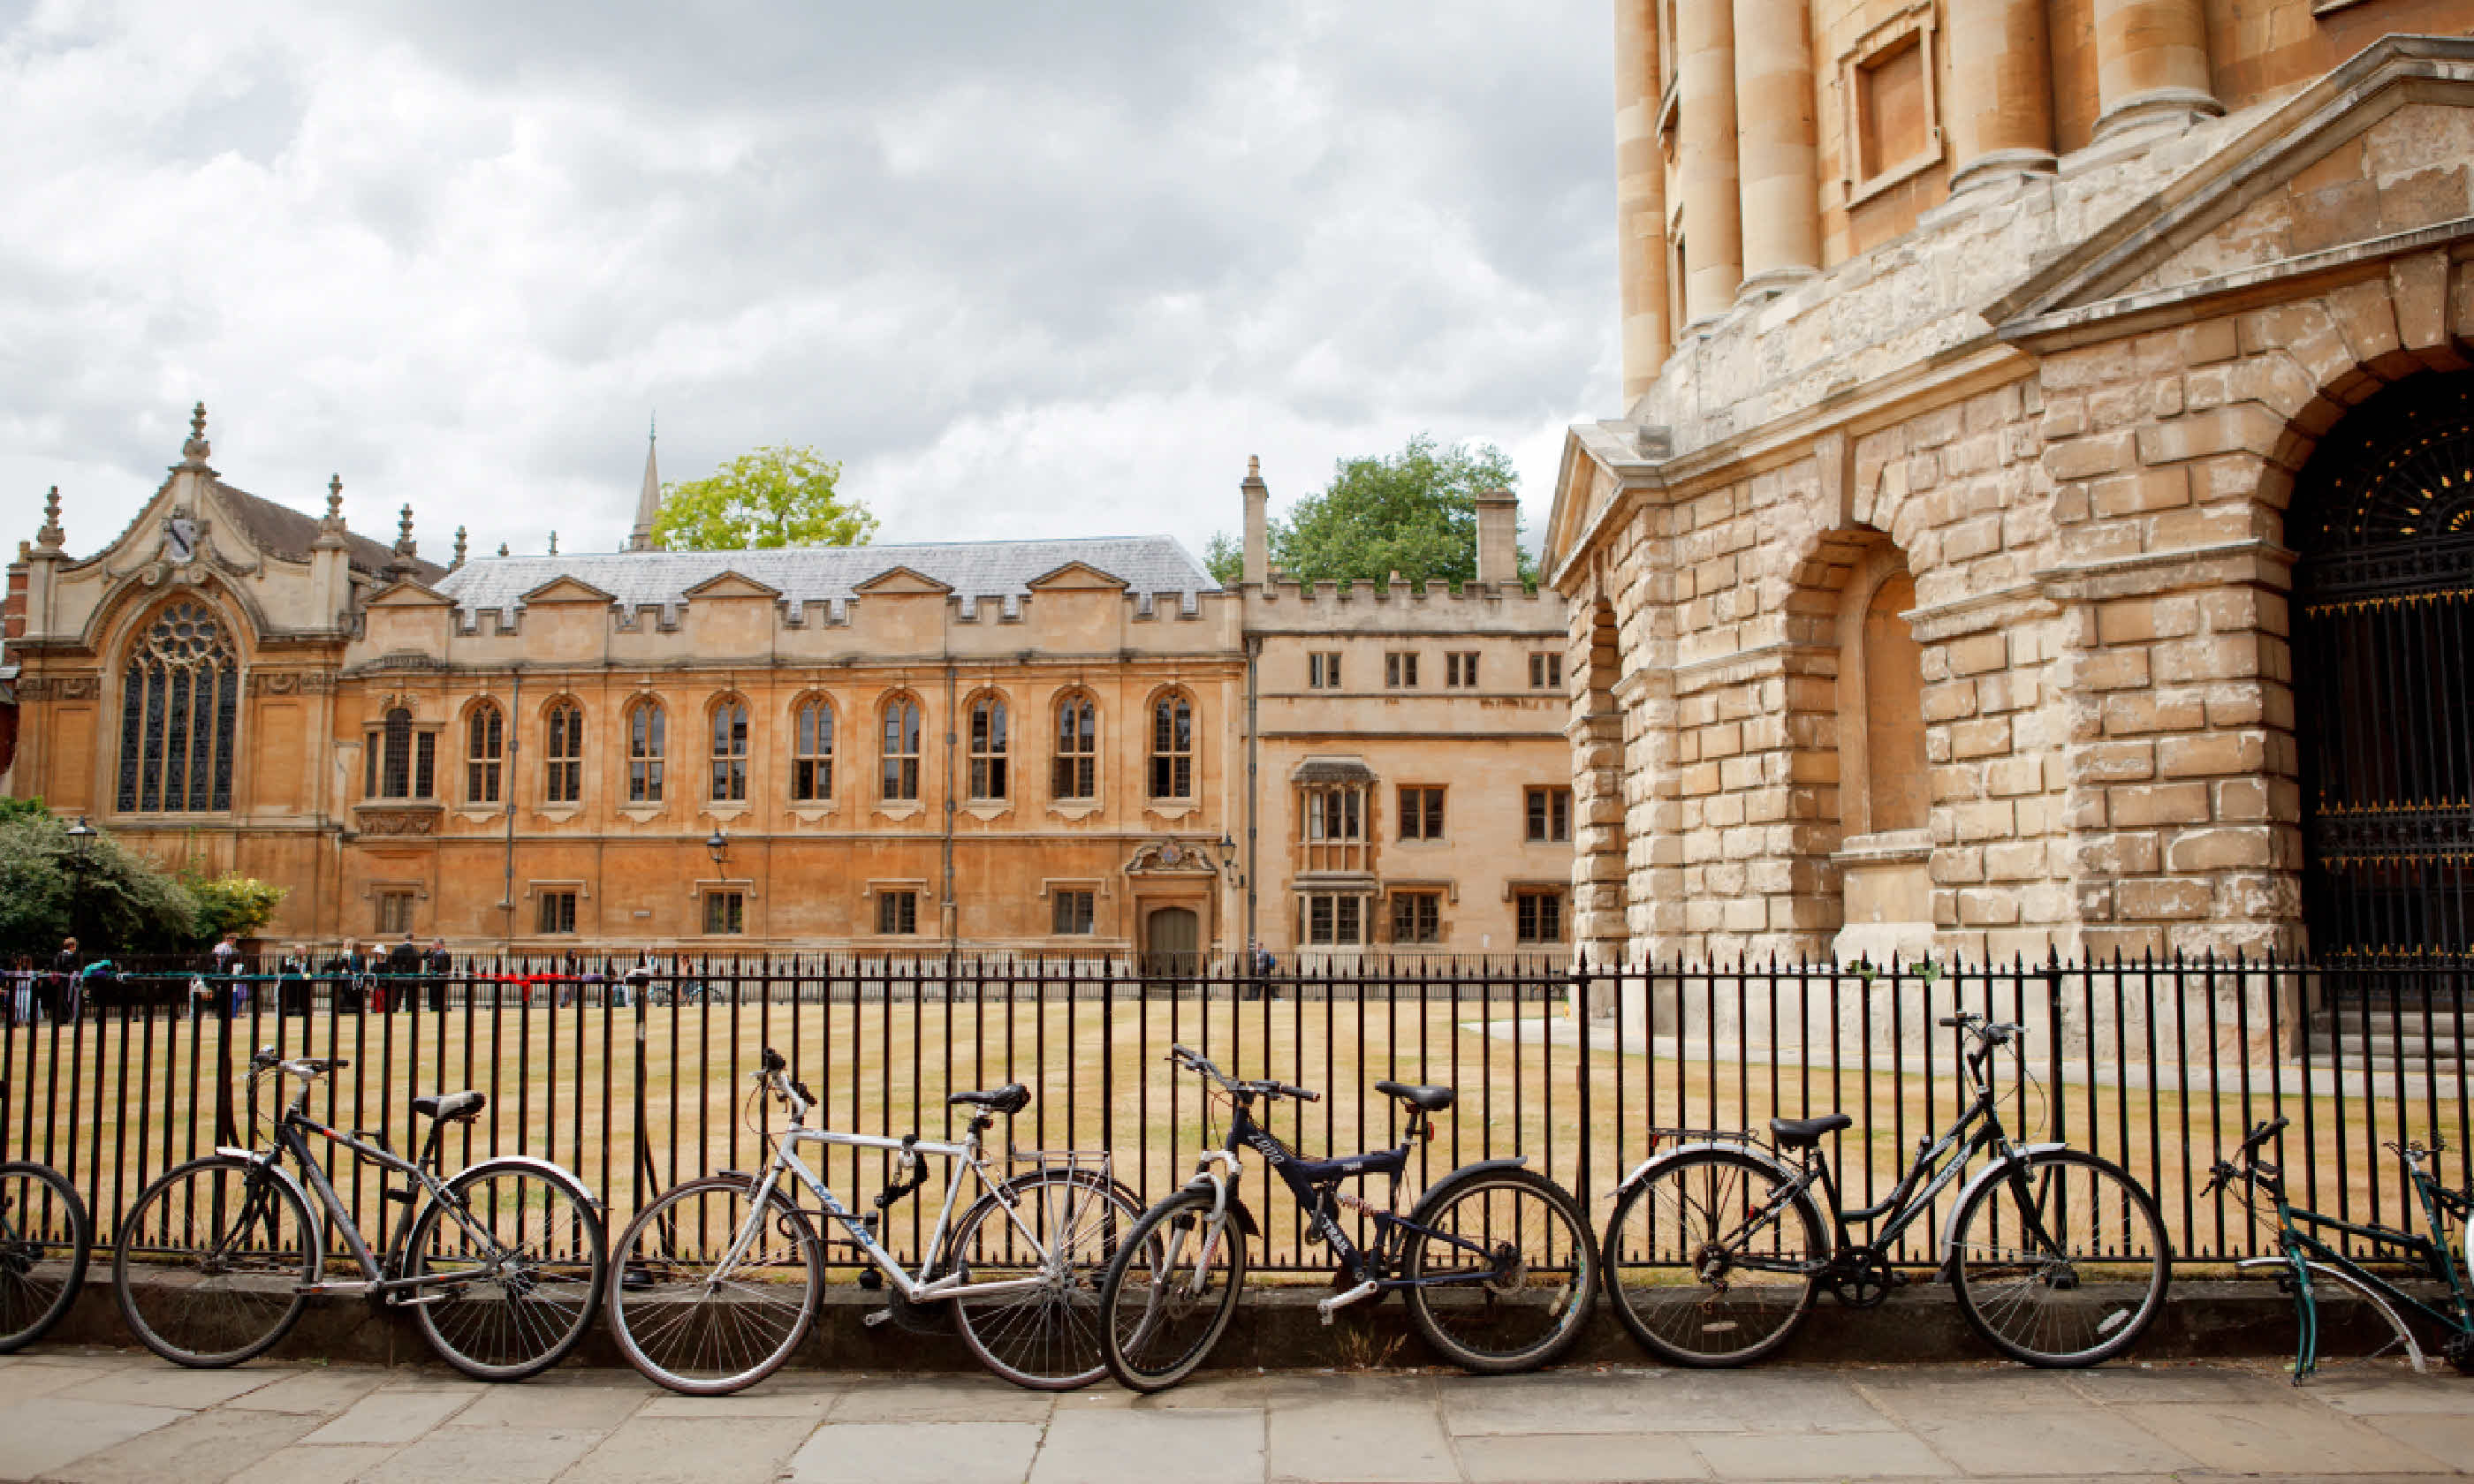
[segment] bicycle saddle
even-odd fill
[[[1808,1147],[1816,1144],[1822,1136],[1853,1126],[1852,1116],[1844,1113],[1832,1113],[1816,1117],[1794,1119],[1780,1118],[1771,1120],[1770,1127],[1776,1142],[1783,1148]]]
[[[1433,1085],[1413,1085],[1385,1080],[1373,1084],[1375,1090],[1402,1101],[1420,1112],[1435,1113],[1449,1109],[1456,1096],[1452,1088]]]
[[[989,1090],[971,1090],[953,1093],[948,1099],[948,1105],[966,1105],[978,1107],[992,1113],[1007,1114],[1018,1113],[1031,1101],[1029,1089],[1019,1083],[1009,1083],[1000,1088]]]
[[[467,1089],[450,1093],[415,1097],[409,1106],[416,1114],[445,1121],[474,1117],[487,1106],[487,1095],[477,1090]]]

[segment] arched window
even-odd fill
[[[365,751],[365,797],[376,799],[432,798],[435,770],[436,732],[432,730],[415,730],[412,712],[406,707],[389,708],[378,730],[370,735]]]
[[[1151,747],[1150,796],[1155,799],[1184,799],[1193,797],[1194,734],[1192,703],[1181,694],[1171,694],[1154,701]]]
[[[1008,796],[1009,739],[1007,707],[1001,697],[983,694],[972,703],[969,718],[970,798],[978,800],[1000,800]]]
[[[665,797],[666,743],[666,710],[660,703],[646,699],[630,707],[627,722],[628,743],[628,799],[631,803],[661,802]]]
[[[141,633],[125,671],[118,803],[122,810],[139,812],[199,812],[230,809],[239,686],[236,652],[224,621],[203,603],[185,600],[168,604]]]
[[[567,700],[554,703],[546,712],[545,801],[550,803],[573,803],[580,801],[582,761],[584,747],[584,715],[579,706]]]
[[[467,802],[473,803],[496,803],[500,802],[504,736],[502,712],[494,704],[484,703],[473,707],[468,718]]]
[[[1096,798],[1096,707],[1088,694],[1077,691],[1069,693],[1058,703],[1052,777],[1052,794],[1059,800],[1080,800]]]
[[[901,695],[889,701],[885,707],[881,753],[882,764],[881,792],[885,801],[916,801],[919,796],[921,712],[916,701]]]
[[[717,704],[712,711],[710,768],[710,799],[715,802],[743,802],[747,796],[747,771],[749,749],[749,718],[745,704],[732,697]]]
[[[831,800],[834,788],[833,766],[835,721],[831,704],[819,699],[803,703],[797,709],[794,721],[792,796],[795,802],[815,802]]]

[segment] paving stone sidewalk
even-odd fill
[[[627,1371],[567,1371],[523,1386],[486,1387],[440,1371],[278,1365],[189,1373],[134,1352],[53,1349],[0,1360],[0,1480],[282,1484],[483,1484],[590,1479],[626,1484],[1188,1484],[1594,1480],[2423,1478],[2474,1470],[2474,1378],[2378,1375],[2292,1388],[2268,1366],[2158,1364],[2085,1373],[2035,1373],[1991,1365],[1764,1368],[1735,1373],[1580,1370],[1492,1380],[1451,1375],[1285,1374],[1206,1379],[1149,1400],[1103,1386],[1054,1398],[975,1376],[888,1378],[791,1372],[731,1399],[687,1399],[661,1392]]]

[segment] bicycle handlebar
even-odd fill
[[[1240,1081],[1229,1077],[1205,1057],[1183,1044],[1174,1044],[1166,1060],[1174,1065],[1207,1075],[1225,1090],[1232,1094],[1284,1096],[1309,1103],[1321,1101],[1321,1093],[1300,1087],[1273,1080]]]

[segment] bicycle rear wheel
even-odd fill
[[[272,1348],[297,1322],[308,1300],[303,1288],[319,1281],[323,1258],[318,1232],[298,1190],[272,1168],[245,1159],[217,1156],[175,1167],[146,1189],[123,1217],[112,1264],[115,1297],[133,1333],[158,1355],[185,1366],[210,1368],[236,1365]]]
[[[1768,1164],[1737,1151],[1714,1149],[1680,1156],[1660,1166],[1625,1195],[1606,1228],[1602,1258],[1618,1315],[1642,1346],[1670,1363],[1697,1367],[1739,1366],[1759,1359],[1785,1344],[1813,1304],[1818,1267],[1829,1252],[1822,1223],[1807,1199],[1792,1200],[1758,1225],[1747,1225],[1746,1216],[1772,1204],[1783,1183]]]
[[[1178,1383],[1203,1365],[1229,1324],[1246,1273],[1245,1236],[1231,1214],[1221,1229],[1212,1229],[1213,1195],[1206,1191],[1182,1191],[1152,1207],[1128,1233],[1106,1270],[1100,1295],[1106,1366],[1118,1382],[1139,1392],[1155,1392]]]
[[[1478,1374],[1507,1374],[1537,1369],[1552,1362],[1577,1341],[1596,1295],[1598,1253],[1577,1206],[1560,1185],[1530,1170],[1497,1168],[1446,1179],[1420,1201],[1402,1257],[1406,1303],[1413,1323],[1429,1345],[1450,1361]]]
[[[677,1185],[641,1212],[618,1240],[608,1289],[612,1329],[630,1363],[652,1380],[688,1395],[720,1396],[753,1385],[783,1365],[808,1333],[824,1279],[822,1246],[805,1216],[776,1188],[762,1213],[755,1207],[756,1182],[744,1177],[713,1177]]]
[[[569,1354],[588,1331],[599,1303],[606,1267],[604,1227],[587,1190],[565,1172],[516,1161],[492,1161],[466,1169],[447,1185],[449,1202],[431,1202],[417,1219],[404,1246],[403,1277],[446,1280],[418,1288],[405,1300],[425,1338],[445,1360],[478,1380],[518,1380],[539,1374]]]
[[[992,1372],[1021,1386],[1043,1390],[1067,1390],[1089,1384],[1105,1373],[1099,1289],[1109,1261],[1141,1214],[1131,1202],[1096,1171],[1055,1168],[1020,1176],[976,1203],[956,1227],[950,1259],[971,1284],[1020,1280],[1034,1286],[993,1296],[958,1295],[952,1302],[954,1318],[965,1343]]]
[[[26,1162],[0,1163],[0,1353],[12,1352],[38,1339],[64,1316],[81,1290],[89,1257],[92,1232],[84,1203],[63,1176],[44,1165]]]
[[[2153,1204],[2135,1180],[2114,1163],[2079,1150],[2043,1151],[1997,1170],[1972,1194],[1953,1217],[1951,1276],[1962,1314],[1989,1344],[2018,1361],[2042,1367],[2084,1367],[2109,1359],[2134,1344],[2161,1308],[2171,1273],[2171,1248]]]

